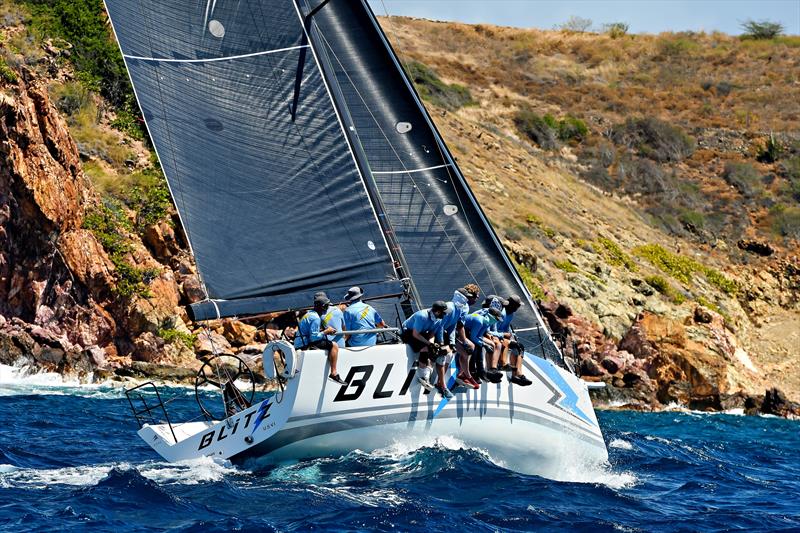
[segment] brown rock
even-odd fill
[[[209,330],[201,330],[197,335],[194,345],[194,351],[198,356],[202,356],[212,354],[225,354],[232,355],[233,353],[231,346],[227,339],[220,334]]]
[[[253,342],[256,336],[257,328],[239,321],[233,320],[225,320],[223,324],[223,334],[231,343],[233,345],[239,346],[249,344]]]
[[[177,242],[175,232],[172,226],[165,221],[160,221],[159,223],[145,228],[143,239],[144,244],[148,247],[153,254],[153,256],[163,262],[167,260],[180,251],[180,247]]]
[[[188,275],[184,277],[181,289],[187,303],[195,303],[205,299],[205,291],[199,278],[197,275]]]
[[[624,363],[621,358],[610,356],[605,356],[601,362],[601,366],[607,370],[609,374],[615,374],[620,371],[625,367]]]
[[[764,241],[752,240],[743,240],[738,240],[737,244],[738,248],[760,256],[765,257],[773,255],[775,252],[774,248],[768,243]]]
[[[601,376],[605,374],[604,369],[597,364],[592,358],[588,358],[582,360],[580,364],[580,375],[595,376]]]
[[[164,346],[164,341],[148,330],[133,341],[133,351],[131,355],[132,359],[136,361],[152,362],[158,360],[162,353]]]
[[[708,324],[712,322],[713,318],[711,312],[707,309],[701,306],[696,306],[694,310],[693,318],[695,322],[704,324]]]

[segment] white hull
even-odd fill
[[[349,383],[345,387],[326,380],[329,370],[324,352],[316,350],[297,353],[299,372],[288,382],[283,397],[272,397],[222,422],[172,424],[179,442],[174,442],[168,425],[144,426],[138,434],[166,459],[171,461],[210,456],[259,466],[306,458],[346,454],[354,450],[371,451],[399,444],[429,443],[435,437],[454,437],[468,446],[484,449],[494,461],[516,471],[559,479],[564,471],[583,465],[607,462],[607,451],[584,382],[547,361],[533,356],[526,356],[525,373],[534,383],[526,388],[512,385],[505,379],[499,384],[483,384],[480,389],[461,392],[448,402],[436,393],[426,394],[413,378],[414,354],[403,345],[385,345],[356,351],[348,349],[340,352],[339,373]]]

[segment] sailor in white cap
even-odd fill
[[[351,331],[373,329],[386,327],[385,323],[377,311],[371,306],[361,301],[363,294],[363,290],[359,287],[355,286],[350,288],[344,298],[348,307],[344,311],[344,317],[345,329]],[[376,333],[368,333],[366,334],[351,334],[347,340],[347,345],[352,347],[365,346],[374,346],[376,343]]]

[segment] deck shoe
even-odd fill
[[[486,372],[487,379],[492,383],[499,383],[502,381],[502,377],[503,377],[502,373],[498,371],[495,369],[490,369],[490,370]]]
[[[424,368],[419,368],[416,373],[417,375],[416,379],[419,384],[428,391],[432,391],[434,387],[433,386],[430,381],[431,369],[428,367]]]
[[[342,385],[346,385],[347,384],[337,373],[336,375],[330,374],[328,377],[329,380],[335,383]]]
[[[500,370],[507,372],[514,370],[512,366],[510,364],[506,364],[502,366]]]
[[[438,383],[435,386],[436,389],[444,398],[449,399],[453,398],[453,394],[450,390]]]
[[[473,378],[469,376],[465,381],[468,385],[469,386],[474,389],[480,389],[480,383]]]
[[[515,384],[522,386],[528,386],[532,384],[532,381],[527,378],[526,376],[522,375],[517,375],[511,377],[510,381]]]
[[[455,384],[460,387],[471,388],[472,388],[472,384],[468,382],[463,373],[458,375],[457,375],[455,379]]]

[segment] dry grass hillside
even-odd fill
[[[782,387],[792,396],[800,399],[800,379],[789,372],[800,363],[800,308],[797,301],[797,277],[780,278],[783,261],[796,266],[800,233],[800,37],[783,37],[769,41],[747,40],[720,34],[605,35],[467,25],[396,17],[381,21],[483,205],[505,239],[532,249],[540,261],[529,279],[535,293],[542,287],[599,326],[611,342],[619,340],[643,310],[684,322],[698,305],[717,312],[736,341],[729,379],[735,387],[755,391],[773,383]]]

